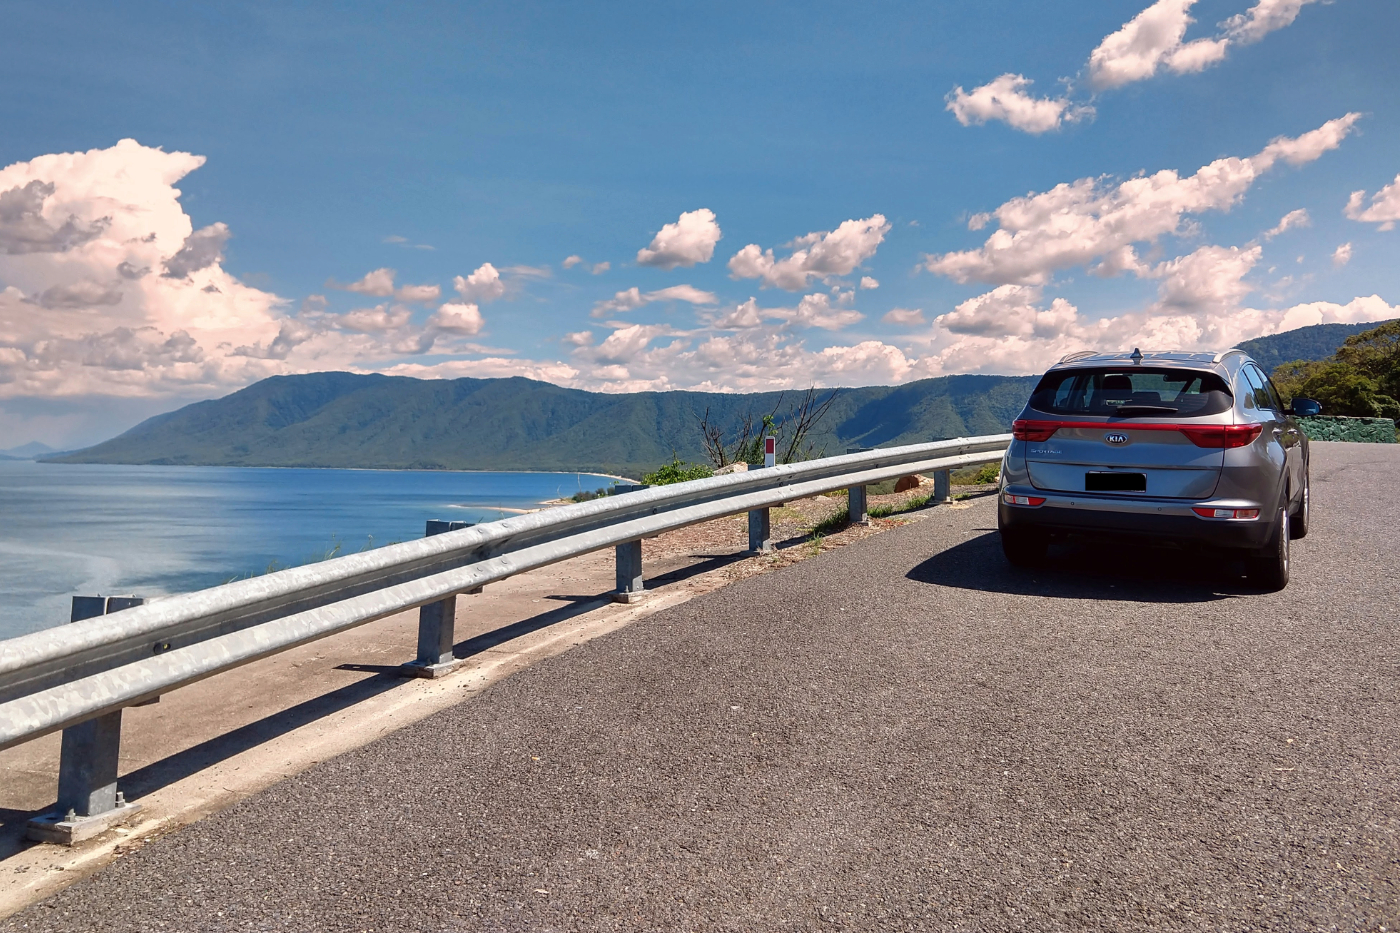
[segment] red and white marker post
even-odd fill
[[[775,467],[776,459],[776,438],[772,435],[765,437],[765,456],[764,467]]]

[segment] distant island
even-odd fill
[[[699,422],[708,409],[710,422],[733,432],[746,416],[758,418],[780,406],[779,392],[738,394],[679,391],[612,394],[589,392],[521,378],[433,380],[333,372],[272,377],[223,398],[196,403],[149,419],[115,438],[84,450],[42,458],[47,462],[192,465],[591,472],[637,476],[677,457],[692,462],[706,462]],[[1007,431],[1037,381],[1035,376],[958,375],[917,381],[898,386],[842,389],[810,440],[817,452],[844,453],[847,447],[888,446]],[[1350,335],[1377,326],[1328,324],[1308,327],[1240,344],[1268,369],[1284,361],[1327,358]],[[800,393],[786,393],[785,404]]]

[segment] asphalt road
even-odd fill
[[[1315,446],[1313,533],[1295,546],[1294,582],[1281,595],[1250,592],[1229,563],[1214,556],[1107,547],[1061,549],[1045,570],[1014,572],[1000,558],[990,499],[720,590],[529,669],[473,700],[289,780],[225,812],[158,841],[2,924],[0,930],[1036,930],[1400,930],[1400,652],[1397,648],[1400,447],[1331,444]]]

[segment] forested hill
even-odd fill
[[[436,380],[329,372],[269,378],[221,399],[200,402],[151,419],[96,447],[50,459],[60,462],[311,467],[595,471],[635,476],[671,459],[673,451],[685,461],[706,461],[698,422],[708,407],[711,421],[734,431],[747,413],[758,419],[778,405],[779,393],[737,394],[687,392],[593,393],[520,378]],[[899,386],[841,389],[813,439],[818,452],[844,453],[847,446],[880,446],[1007,431],[1032,389],[1036,378],[963,375],[924,380]],[[798,394],[788,393],[781,406],[785,410]]]
[[[1384,321],[1358,324],[1343,324],[1337,323],[1312,325],[1239,343],[1239,347],[1248,353],[1268,372],[1280,364],[1299,360],[1323,360],[1335,353],[1348,337],[1376,328]]]

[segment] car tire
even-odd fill
[[[1294,540],[1304,538],[1307,534],[1309,529],[1310,509],[1310,483],[1308,475],[1305,473],[1302,492],[1296,512],[1292,515],[1289,527],[1291,536]]]
[[[1247,570],[1250,580],[1264,591],[1275,592],[1283,590],[1288,585],[1290,564],[1290,530],[1289,509],[1284,505],[1279,511],[1268,545],[1251,557]]]
[[[1042,532],[1032,529],[1002,527],[1000,531],[1002,550],[1009,563],[1019,567],[1033,567],[1044,561],[1048,544],[1047,538]]]

